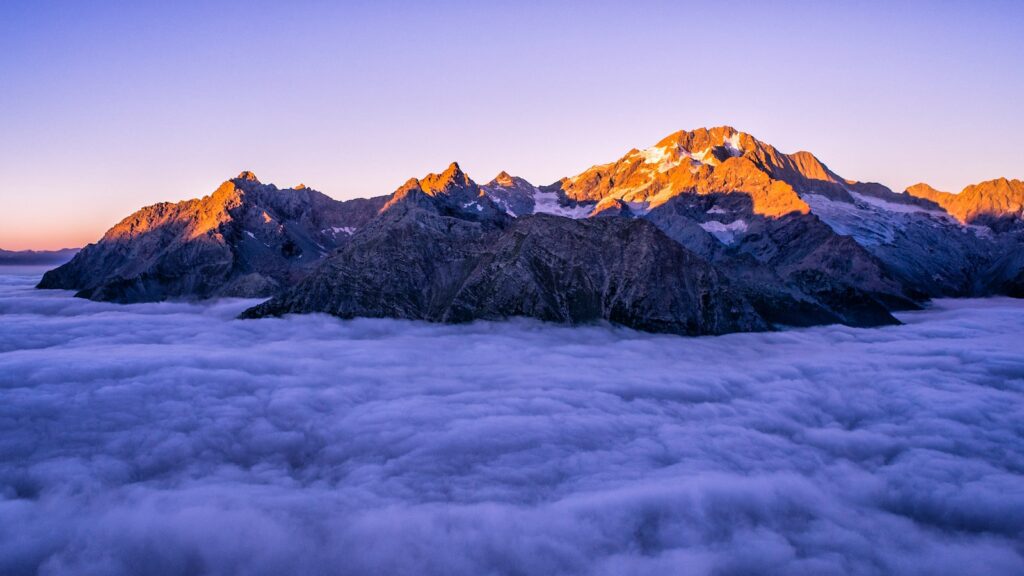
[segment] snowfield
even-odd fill
[[[321,315],[241,322],[232,318],[252,301],[112,305],[73,299],[69,293],[31,289],[37,276],[0,274],[0,574],[120,574],[724,574],[1022,574],[1024,566],[1024,302],[1005,299],[940,301],[930,310],[900,315],[906,325],[877,329],[835,327],[699,338],[651,335],[605,326],[567,328],[526,321],[449,326],[390,320],[342,321]]]

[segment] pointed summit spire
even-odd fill
[[[452,162],[441,174],[429,174],[420,180],[419,183],[423,190],[429,195],[435,195],[441,193],[449,194],[455,189],[461,189],[476,186],[461,169],[457,162]]]
[[[234,180],[241,180],[249,182],[259,183],[259,180],[253,172],[247,170],[240,173]]]
[[[446,181],[457,180],[461,180],[465,178],[465,175],[461,168],[457,162],[452,162],[439,176],[441,180]]]
[[[504,170],[494,177],[494,179],[488,184],[492,186],[513,187],[530,184],[523,179],[513,176]]]

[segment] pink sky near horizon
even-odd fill
[[[684,2],[415,3],[411,2],[183,3],[168,6],[104,3],[6,3],[0,7],[0,249],[54,249],[94,242],[109,227],[143,205],[203,196],[242,170],[253,170],[262,180],[285,188],[301,182],[339,199],[387,194],[411,177],[439,171],[454,159],[479,183],[504,170],[543,185],[652,144],[676,130],[728,124],[786,151],[809,150],[845,178],[880,182],[898,191],[920,180],[949,191],[995,177],[1024,178],[1024,148],[1015,143],[1024,128],[1018,96],[1024,88],[1024,2],[732,3],[727,8]]]

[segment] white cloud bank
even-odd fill
[[[866,330],[840,327],[704,338],[657,336],[600,327],[570,329],[523,322],[444,326],[394,321],[340,321],[320,315],[244,322],[232,319],[248,302],[117,306],[71,299],[66,293],[33,291],[25,277],[0,276],[0,574],[24,574],[467,574],[807,574],[1024,574],[1024,302],[1005,300],[943,302],[934,310],[904,315],[906,326]]]

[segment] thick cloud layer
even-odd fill
[[[902,315],[907,325],[880,329],[828,328],[704,338],[657,336],[606,327],[566,328],[523,322],[444,326],[396,321],[341,321],[319,315],[243,322],[232,318],[251,301],[119,306],[77,300],[62,292],[33,291],[31,277],[0,275],[0,573],[5,574],[696,574],[1021,574],[1024,566],[1024,301],[942,301],[933,310]]]

